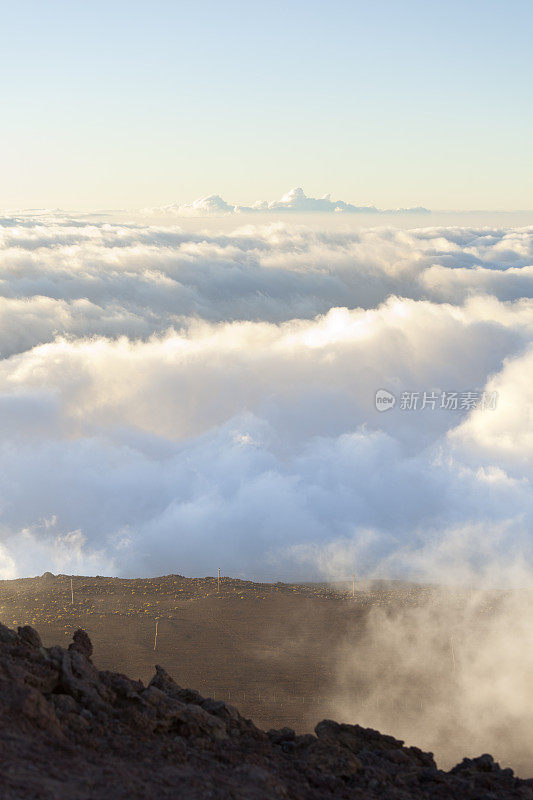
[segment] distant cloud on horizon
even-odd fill
[[[149,215],[193,216],[257,213],[277,213],[281,212],[298,213],[367,213],[371,214],[396,213],[430,213],[429,209],[422,207],[387,209],[380,209],[372,205],[356,205],[340,200],[333,201],[330,193],[318,198],[307,196],[301,187],[296,187],[283,195],[279,200],[271,201],[258,201],[249,206],[234,205],[227,202],[219,195],[214,194],[201,197],[190,203],[180,204],[174,203],[158,207],[145,208],[142,214]]]

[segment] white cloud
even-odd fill
[[[392,295],[457,304],[474,295],[491,294],[504,301],[533,297],[533,230],[431,228],[409,231],[381,229],[342,233],[295,228],[280,224],[242,228],[227,234],[186,232],[173,226],[168,228],[40,217],[22,220],[5,220],[0,227],[0,313],[5,322],[0,328],[0,354],[7,355],[53,339],[56,331],[73,336],[96,335],[144,338],[172,327],[180,330],[187,317],[199,317],[210,321],[259,320],[278,322],[295,318],[311,318],[337,306],[373,308]]]
[[[143,213],[147,216],[194,216],[257,213],[277,213],[281,212],[306,213],[368,213],[372,214],[387,213],[429,213],[428,209],[421,207],[388,210],[384,211],[372,205],[356,205],[340,200],[332,201],[330,193],[318,198],[308,197],[301,187],[296,187],[284,194],[279,200],[271,201],[257,201],[247,206],[229,204],[218,195],[210,195],[199,198],[191,203],[179,204],[170,204],[163,206],[144,209]]]
[[[416,563],[401,553],[426,553],[452,531],[502,530],[506,548],[511,541],[528,561],[525,532],[532,522],[530,373],[533,314],[531,283],[533,230],[477,229],[369,230],[356,233],[336,233],[282,225],[247,227],[225,234],[192,233],[179,229],[51,217],[8,221],[0,228],[0,567],[7,576],[70,568],[85,572],[145,574],[170,571],[201,574],[221,565],[226,573],[286,577],[352,570],[353,561],[369,572],[405,570]],[[404,411],[399,406],[383,415],[374,409],[374,391],[380,387],[395,391],[497,391],[500,397],[495,411]]]
[[[198,198],[191,203],[181,204],[170,204],[159,207],[145,209],[143,213],[148,216],[150,215],[173,216],[200,216],[213,214],[216,215],[222,215],[234,213],[238,212],[238,207],[229,204],[219,195],[213,194]]]
[[[523,356],[506,360],[502,370],[495,375],[488,381],[487,390],[498,395],[498,405],[490,415],[485,415],[479,410],[474,411],[462,423],[459,427],[450,432],[450,439],[467,455],[485,458],[488,456],[498,464],[505,465],[507,469],[519,471],[533,462],[533,348],[529,348]]]
[[[266,212],[275,211],[288,211],[300,213],[313,212],[318,212],[325,213],[332,212],[377,213],[378,209],[374,206],[358,206],[342,201],[332,201],[330,193],[319,198],[313,198],[306,195],[302,188],[298,187],[292,189],[286,193],[277,201],[259,201],[252,205],[251,209],[241,207],[241,210],[254,210]]]

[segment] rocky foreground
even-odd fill
[[[372,730],[325,720],[316,725],[315,735],[297,735],[289,729],[262,731],[230,705],[200,696],[197,692],[179,687],[160,666],[148,686],[116,673],[97,670],[91,661],[92,645],[85,631],[77,630],[67,650],[57,646],[44,648],[37,632],[27,625],[16,632],[0,625],[0,797],[4,800],[38,799],[49,800],[102,800],[226,798],[247,800],[281,798],[361,798],[388,800],[415,798],[460,798],[467,800],[503,800],[507,798],[533,798],[533,780],[516,779],[511,769],[501,769],[488,754],[463,762],[446,773],[436,768],[432,755]]]

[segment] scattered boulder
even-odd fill
[[[86,631],[78,628],[73,635],[73,641],[69,646],[69,650],[78,652],[83,655],[90,661],[93,651],[93,645]]]
[[[33,648],[38,649],[42,647],[42,642],[38,632],[28,625],[22,627],[18,627],[18,634],[20,638],[26,644]]]
[[[296,738],[296,734],[294,730],[285,726],[284,728],[280,729],[272,729],[267,732],[267,735],[270,741],[274,744],[281,744],[284,742],[294,742]]]

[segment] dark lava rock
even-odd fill
[[[296,738],[295,730],[285,727],[281,729],[272,729],[267,732],[267,735],[270,741],[274,744],[280,744],[283,742],[294,742]]]
[[[91,658],[93,651],[93,645],[86,631],[78,628],[73,635],[73,641],[69,646],[69,650],[74,650],[84,655],[87,659]]]
[[[31,626],[27,625],[22,627],[18,627],[18,636],[27,644],[31,647],[38,649],[42,646],[41,639],[37,631],[35,631]]]
[[[181,687],[159,665],[149,686],[115,673],[97,670],[91,661],[92,645],[85,631],[77,630],[67,651],[59,646],[43,649],[38,633],[26,625],[16,633],[0,625],[0,799],[5,800],[188,800],[329,800],[405,800],[414,799],[481,800],[533,799],[533,781],[516,779],[511,769],[501,769],[488,754],[465,760],[448,772],[439,771],[431,755],[371,729],[325,720],[316,725],[316,734],[296,735],[292,728],[262,732],[232,706]]]

